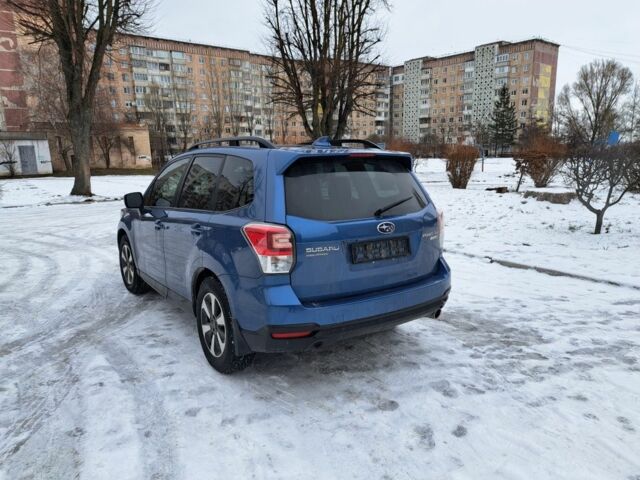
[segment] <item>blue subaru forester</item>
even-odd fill
[[[248,366],[255,352],[295,351],[325,345],[341,339],[383,330],[419,317],[438,317],[450,291],[450,270],[442,255],[443,221],[429,197],[412,172],[412,158],[409,154],[382,150],[372,142],[357,140],[331,141],[324,137],[307,146],[277,147],[259,137],[242,137],[201,142],[168,162],[144,193],[127,193],[117,233],[121,273],[126,288],[134,294],[144,293],[151,287],[165,297],[184,303],[196,316],[201,345],[209,364],[225,374]]]

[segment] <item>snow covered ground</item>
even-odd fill
[[[43,178],[32,178],[15,181],[10,180],[0,181],[0,207],[43,206],[50,204],[81,203],[86,201],[86,197],[68,195],[73,184],[73,179],[68,177],[45,177]],[[91,179],[93,195],[92,200],[96,202],[118,199],[127,193],[144,188],[149,184],[153,177],[144,175],[134,175],[130,176],[95,176]]]
[[[448,256],[453,272],[453,292],[440,320],[420,319],[390,331],[300,355],[257,355],[254,366],[234,376],[221,376],[209,367],[200,350],[193,318],[153,294],[135,298],[121,286],[114,235],[121,202],[45,205],[53,198],[65,199],[72,180],[56,178],[0,181],[0,206],[33,205],[0,211],[0,480],[30,478],[136,479],[141,478],[298,478],[610,479],[638,480],[640,469],[640,290],[504,267],[461,252],[559,269],[639,285],[640,254],[639,197],[631,196],[607,215],[611,233],[596,238],[590,234],[594,218],[576,203],[564,206],[483,191],[486,186],[515,185],[509,161],[487,161],[485,173],[477,172],[468,191],[454,191],[447,185],[441,161],[431,160],[418,169],[436,203],[446,211]],[[145,188],[149,177],[94,177],[94,191],[106,198]]]

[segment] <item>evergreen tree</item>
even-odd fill
[[[494,110],[490,117],[489,129],[496,156],[499,146],[502,153],[505,146],[513,146],[515,135],[517,128],[517,124],[515,107],[512,103],[507,85],[505,83],[499,91],[499,97],[494,106]]]

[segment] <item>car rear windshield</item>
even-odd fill
[[[426,206],[427,201],[416,181],[403,162],[397,159],[378,157],[364,158],[342,157],[328,157],[316,159],[302,158],[295,163],[285,172],[285,185],[287,214],[312,219],[328,221],[336,221],[392,215],[401,215],[418,211]]]

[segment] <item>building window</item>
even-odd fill
[[[524,60],[528,60],[529,58],[529,52],[525,52],[524,55]]]
[[[527,106],[528,101],[526,100],[528,99],[524,99],[521,101],[521,105],[523,106]]]
[[[522,91],[523,96],[524,95],[527,95],[528,93],[528,88],[524,88]]]

